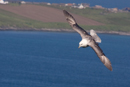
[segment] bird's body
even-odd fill
[[[90,37],[89,37],[82,39],[79,43],[79,49],[81,47],[85,47],[89,46],[92,40],[92,38]]]
[[[66,18],[67,22],[69,22],[70,26],[76,31],[79,33],[82,38],[82,39],[79,43],[79,48],[82,47],[84,48],[90,46],[95,52],[99,58],[107,68],[111,71],[112,71],[112,68],[110,60],[106,57],[102,50],[99,46],[98,43],[101,43],[101,39],[99,38],[94,30],[90,30],[90,35],[83,29],[78,25],[72,15],[70,14],[65,10],[63,10],[63,12]]]

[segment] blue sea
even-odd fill
[[[90,4],[90,6],[100,5],[106,8],[117,8],[122,9],[126,7],[130,7],[130,0],[25,0],[23,1],[37,2],[43,2],[56,3],[78,3],[76,4],[81,3],[86,3]]]
[[[76,33],[56,32],[51,32],[29,31],[0,31],[0,87],[130,87],[130,36],[125,36],[105,34],[98,34],[102,40],[102,44],[99,44],[102,49],[111,62],[112,63],[113,71],[109,71],[103,64],[99,59],[95,53],[90,47],[86,48],[78,48],[78,44],[81,39],[80,35]]]

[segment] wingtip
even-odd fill
[[[113,70],[112,67],[110,60],[104,55],[100,57],[99,57],[103,64],[111,71]]]
[[[113,71],[111,63],[110,63],[107,65],[103,64],[111,71]],[[110,61],[109,60],[109,62],[110,62]]]
[[[64,15],[68,15],[69,13],[65,10],[63,10]]]
[[[113,71],[111,63],[110,64],[106,66],[105,64],[105,66],[111,71]]]
[[[71,25],[76,24],[76,22],[74,18],[70,13],[65,10],[63,10],[63,12],[66,18],[67,22],[71,23],[69,24]]]
[[[113,71],[112,66],[108,69],[111,71]]]
[[[109,65],[107,65],[103,64],[111,71],[113,71],[111,64]]]
[[[63,12],[66,12],[66,10],[63,10]]]
[[[63,10],[63,13],[67,12],[65,11],[67,10]]]

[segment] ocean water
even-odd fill
[[[76,4],[81,3],[89,3],[90,5],[91,6],[100,5],[106,8],[117,8],[122,9],[126,7],[130,7],[130,3],[129,5],[130,1],[130,0],[25,0],[23,1],[37,2],[43,2],[56,3],[78,3]]]
[[[78,49],[78,44],[81,39],[81,38],[78,33],[53,32],[49,32],[19,31],[0,31],[0,87],[130,87],[130,36],[125,36],[105,34],[99,34],[100,38],[101,38],[103,43],[99,44],[102,49],[111,62],[112,63],[113,71],[109,71],[103,64],[99,59],[95,53],[90,47],[86,48],[82,48]]]

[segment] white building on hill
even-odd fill
[[[8,1],[0,0],[0,4],[8,4],[9,2]]]
[[[21,1],[21,4],[26,4],[26,2],[25,1]]]
[[[84,7],[81,3],[78,8],[80,9],[84,9]]]

